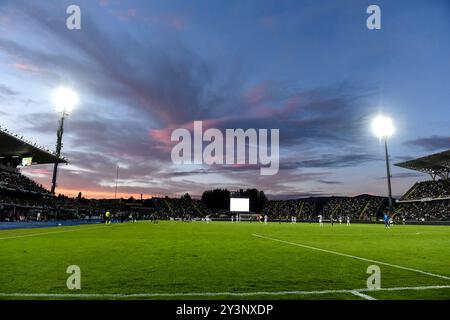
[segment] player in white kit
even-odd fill
[[[267,224],[268,219],[267,215],[264,215],[264,223]]]
[[[350,218],[348,215],[346,220],[347,222],[347,226],[350,226]]]
[[[323,226],[323,222],[322,215],[317,216],[319,217],[319,224],[322,228]]]

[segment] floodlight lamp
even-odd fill
[[[70,114],[70,113],[75,105],[77,104],[78,100],[78,96],[75,92],[68,88],[62,87],[57,89],[56,89],[53,94],[53,100],[55,107],[56,111],[61,113]]]
[[[394,132],[395,131],[393,123],[391,118],[381,115],[375,118],[372,123],[372,130],[375,135],[379,138],[387,138],[391,136]]]

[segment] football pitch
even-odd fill
[[[144,222],[104,225],[94,225],[8,230],[0,231],[0,299],[357,299],[450,299],[450,228],[435,226],[396,226],[386,230],[383,225],[345,224],[325,224],[322,228],[316,223],[269,223],[193,222],[163,221],[158,224]],[[69,275],[66,271],[72,264],[80,267],[81,290],[68,290],[66,283]],[[367,289],[368,266],[379,266],[381,290]]]

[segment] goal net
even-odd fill
[[[240,214],[239,215],[239,221],[260,221],[260,215],[258,214],[246,214],[242,213]]]

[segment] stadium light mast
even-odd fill
[[[53,94],[53,101],[55,108],[56,112],[60,115],[59,125],[57,131],[56,156],[59,158],[61,154],[62,144],[62,140],[64,129],[64,123],[65,119],[71,112],[73,108],[78,102],[78,97],[76,93],[70,89],[62,87],[55,90]],[[57,178],[58,162],[55,162],[54,166],[51,191],[52,195],[55,195],[56,183]]]
[[[393,209],[392,191],[391,182],[391,178],[389,158],[388,147],[388,140],[390,136],[394,133],[395,129],[391,118],[381,115],[375,118],[372,123],[372,129],[374,133],[380,140],[382,139],[384,140],[385,154],[386,165],[387,175],[388,193],[389,199],[389,213],[392,213]]]

